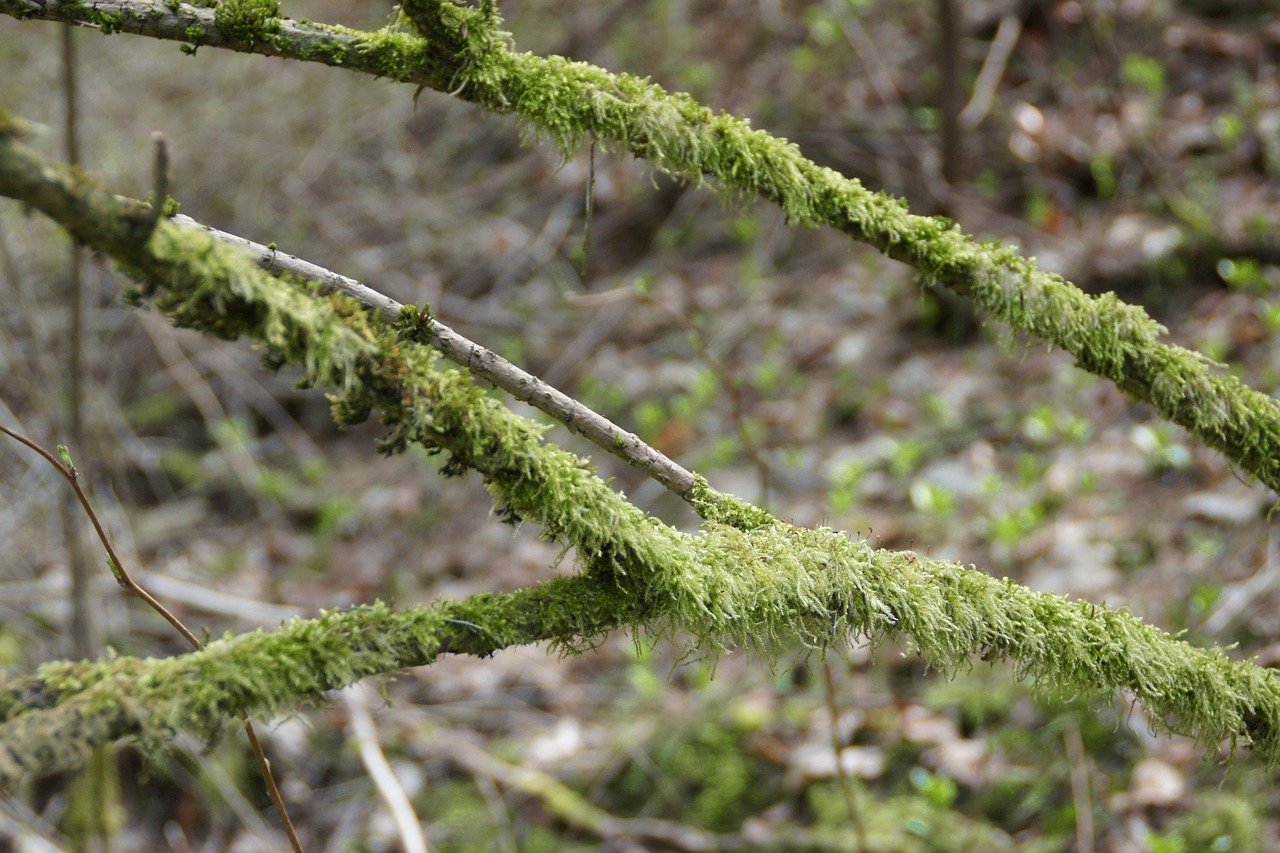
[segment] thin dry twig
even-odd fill
[[[59,444],[57,457],[36,442],[0,423],[0,432],[17,441],[37,453],[68,481],[77,499],[84,510],[108,556],[108,564],[118,584],[138,597],[159,614],[197,650],[204,648],[202,642],[170,611],[134,580],[121,561],[98,516],[79,481],[79,474],[66,447]],[[280,816],[295,853],[304,853],[270,768],[270,764],[263,751],[251,721],[246,713],[242,717],[247,735],[258,762],[270,796]]]
[[[1076,850],[1080,853],[1094,853],[1094,830],[1087,758],[1078,721],[1071,717],[1068,721],[1063,733],[1064,742],[1070,765],[1070,779],[1076,826]]]
[[[112,544],[79,481],[79,474],[64,446],[59,446],[60,458],[55,456],[39,444],[0,423],[0,432],[10,437],[37,453],[68,481],[75,495],[91,522],[99,539],[108,555],[108,564],[118,584],[140,598],[159,614],[195,648],[201,648],[201,642],[182,622],[133,580],[122,564]]]
[[[671,491],[688,501],[696,484],[695,475],[640,439],[578,401],[484,347],[463,336],[434,318],[424,315],[421,328],[427,340],[447,358],[556,420],[573,433],[583,435],[601,448],[645,472]],[[402,304],[358,281],[275,249],[205,225],[183,214],[172,219],[178,225],[199,229],[218,240],[248,249],[263,269],[274,274],[288,273],[318,284],[325,291],[342,293],[356,299],[375,312],[378,319],[388,324],[400,323]]]
[[[866,828],[858,805],[854,783],[849,770],[842,761],[838,703],[832,663],[829,656],[822,660],[825,699],[830,720],[830,730],[835,770],[846,804],[851,824],[858,843],[858,850],[867,850],[867,837]]]
[[[67,331],[64,355],[65,395],[65,423],[69,441],[76,447],[84,447],[85,319],[85,292],[83,254],[79,243],[72,241],[67,256],[67,278],[65,290]],[[62,491],[59,506],[71,579],[71,619],[70,632],[75,655],[86,657],[96,655],[100,643],[99,618],[89,599],[93,572],[73,520],[73,502]],[[79,93],[79,67],[74,28],[64,27],[61,40],[64,117],[63,140],[67,162],[76,168],[81,165]]]
[[[1268,542],[1262,564],[1253,575],[1228,587],[1217,605],[1200,626],[1200,630],[1207,636],[1218,636],[1244,614],[1258,607],[1259,603],[1270,601],[1269,596],[1280,584],[1280,537],[1272,527],[1268,534]]]
[[[969,131],[976,129],[990,112],[994,102],[994,97],[1011,55],[1021,35],[1021,22],[1017,15],[1010,14],[1002,17],[985,60],[974,84],[971,97],[959,114],[959,122],[962,129]]]
[[[58,830],[24,803],[14,797],[0,797],[0,827],[0,840],[13,842],[14,847],[4,849],[18,849],[32,853],[60,853],[68,849],[69,842]]]
[[[359,746],[361,761],[393,816],[405,853],[427,853],[429,846],[411,802],[382,751],[369,709],[368,694],[372,691],[364,684],[357,684],[341,693],[348,709],[351,731]]]

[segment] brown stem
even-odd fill
[[[133,579],[122,563],[79,481],[78,472],[65,448],[59,446],[59,458],[37,443],[0,423],[0,432],[12,438],[35,452],[52,466],[67,480],[93,526],[108,556],[108,564],[118,583],[138,597],[159,614],[197,650],[204,648],[202,642],[172,613]],[[270,796],[281,818],[283,826],[295,853],[304,853],[299,840],[251,721],[246,712],[242,717],[247,735],[258,762]]]

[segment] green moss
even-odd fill
[[[1181,840],[1184,850],[1259,852],[1267,848],[1264,842],[1264,821],[1248,798],[1237,795],[1219,793],[1207,795],[1191,812],[1174,819],[1169,835]]]
[[[429,339],[429,331],[432,317],[430,304],[424,303],[420,306],[410,303],[402,306],[399,313],[399,321],[396,327],[398,332],[404,339],[418,343],[426,343]]]
[[[442,368],[434,351],[374,322],[366,310],[346,297],[317,295],[310,286],[266,276],[245,256],[198,231],[161,221],[142,259],[127,251],[133,273],[160,285],[156,305],[176,322],[226,337],[249,335],[261,342],[269,364],[298,364],[304,384],[331,387],[336,417],[345,426],[378,409],[388,430],[383,451],[399,452],[413,442],[447,455],[446,473],[472,469],[481,473],[501,515],[542,524],[546,536],[575,547],[583,582],[556,596],[478,597],[450,607],[458,626],[476,626],[450,638],[450,649],[477,653],[548,636],[566,648],[583,648],[616,624],[646,625],[657,636],[691,635],[690,652],[708,655],[739,644],[767,653],[796,642],[820,649],[853,637],[905,637],[929,663],[950,672],[970,664],[972,656],[1013,659],[1020,674],[1036,676],[1055,689],[1105,693],[1126,686],[1167,726],[1215,746],[1222,739],[1251,743],[1270,761],[1280,754],[1280,685],[1271,673],[1174,640],[1130,615],[1031,591],[958,565],[878,549],[833,530],[799,528],[776,521],[762,510],[698,484],[693,501],[707,520],[697,537],[680,533],[641,512],[597,477],[584,460],[542,441],[545,428],[506,409],[460,371]],[[199,692],[183,706],[181,725],[208,724],[216,710],[277,706],[362,672],[361,654],[312,644],[308,628],[303,639],[261,640],[271,659],[201,674]],[[372,614],[361,635],[381,645],[397,619],[428,618]],[[420,644],[369,666],[428,662],[433,653]],[[409,310],[400,328],[411,334],[418,313]],[[421,644],[441,626],[422,622]]]
[[[34,125],[19,117],[0,105],[0,137],[20,139],[30,135],[34,129]]]
[[[124,16],[100,12],[95,14],[94,18],[100,33],[104,35],[108,35],[118,33],[124,31]]]
[[[696,475],[694,488],[690,500],[700,517],[710,522],[727,525],[740,530],[752,530],[772,524],[776,521],[771,514],[764,510],[739,499],[716,491],[710,487],[705,478]]]
[[[873,548],[834,530],[795,528],[699,482],[693,500],[707,520],[697,536],[679,533],[635,508],[596,476],[585,460],[542,442],[544,427],[513,414],[459,371],[442,367],[435,352],[409,339],[419,313],[408,311],[398,330],[378,326],[363,307],[346,297],[317,295],[310,286],[269,277],[240,252],[166,220],[159,223],[145,251],[121,249],[133,274],[159,285],[155,304],[176,322],[226,337],[251,336],[262,344],[268,364],[297,364],[304,384],[332,388],[335,416],[343,426],[364,419],[377,407],[388,430],[383,451],[399,452],[413,442],[447,455],[446,473],[472,469],[481,473],[501,515],[540,523],[547,537],[574,546],[582,576],[510,596],[482,596],[420,612],[397,614],[377,608],[327,616],[316,625],[298,624],[277,635],[249,634],[195,655],[145,665],[146,703],[155,718],[135,719],[127,709],[95,710],[94,725],[108,731],[206,730],[226,714],[246,708],[276,709],[366,674],[430,662],[441,648],[477,654],[536,639],[551,639],[563,649],[587,648],[618,625],[646,626],[657,636],[690,636],[690,652],[706,656],[739,644],[765,653],[798,642],[821,649],[851,637],[907,637],[922,658],[948,672],[970,665],[973,655],[1014,660],[1017,670],[1059,690],[1108,693],[1122,686],[1132,691],[1160,723],[1215,747],[1222,739],[1253,744],[1268,761],[1280,756],[1280,686],[1272,673],[1172,639],[1129,614],[1037,593],[956,564]],[[74,669],[77,690],[93,694],[95,677]]]
[[[280,0],[225,0],[215,7],[214,20],[220,31],[227,37],[251,46],[260,42],[270,42],[280,29]]]
[[[430,55],[426,41],[411,34],[388,27],[372,33],[349,31],[357,40],[355,49],[372,73],[398,81],[410,80],[424,68],[430,66]],[[330,26],[325,29],[335,29]]]

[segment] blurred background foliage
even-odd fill
[[[596,408],[726,489],[802,524],[825,524],[1059,592],[1129,607],[1162,627],[1270,665],[1278,658],[1280,551],[1268,518],[1275,497],[1060,355],[1031,349],[890,261],[833,233],[791,230],[771,206],[685,187],[628,158],[585,149],[564,163],[505,118],[429,93],[324,67],[78,31],[85,167],[120,193],[149,191],[148,134],[169,139],[176,196],[188,215],[366,281],[404,302],[429,302],[442,319]],[[1201,349],[1267,392],[1280,386],[1280,16],[1265,5],[1159,0],[991,0],[957,3],[956,68],[946,69],[936,0],[507,1],[501,6],[518,46],[650,76],[798,143],[808,156],[985,236],[1013,242],[1086,289],[1144,303],[1181,344]],[[773,669],[745,655],[679,663],[668,648],[621,635],[594,654],[560,661],[533,647],[482,660],[450,660],[385,681],[372,717],[381,748],[437,850],[679,849],[679,839],[633,836],[582,820],[499,768],[530,767],[636,832],[651,817],[715,832],[750,849],[770,833],[827,850],[1262,850],[1280,847],[1271,774],[1244,758],[1229,773],[1186,740],[1151,737],[1124,695],[1102,708],[1039,692],[984,664],[948,683],[922,670],[908,649],[855,647],[822,661],[797,649]],[[200,339],[119,303],[120,280],[98,262],[89,265],[85,446],[72,449],[120,546],[152,591],[212,636],[379,598],[402,606],[527,584],[572,566],[532,530],[497,524],[476,478],[443,480],[428,456],[376,457],[377,425],[337,434],[322,396],[260,369],[249,346]],[[118,849],[266,850],[282,842],[243,738],[232,733],[212,749],[184,740],[169,754],[122,749]],[[0,417],[50,446],[65,436],[65,237],[11,203],[0,207]],[[28,453],[0,444],[0,664],[21,672],[70,653],[58,480]],[[307,850],[398,850],[400,835],[361,760],[350,702],[334,701],[262,728]],[[5,106],[49,128],[37,144],[59,152],[58,28],[0,19]],[[77,847],[73,779],[36,782],[5,803],[0,848]],[[119,595],[103,570],[98,611],[106,645],[122,654],[178,654],[183,644],[153,614]],[[693,524],[685,506],[558,430],[552,439],[585,453],[640,505],[675,524]],[[386,24],[390,9],[322,0],[287,0],[283,14],[368,29]],[[958,171],[945,180],[943,130],[958,107]],[[957,80],[960,104],[940,101],[946,79]],[[584,246],[588,185],[594,182],[590,244]]]

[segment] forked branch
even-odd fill
[[[581,434],[602,449],[641,470],[687,501],[691,500],[696,482],[695,475],[637,437],[588,407],[487,348],[463,336],[431,315],[428,307],[406,306],[358,281],[262,244],[202,224],[181,214],[172,220],[183,227],[198,228],[219,241],[244,248],[253,255],[260,267],[275,275],[289,275],[317,284],[322,292],[340,293],[359,301],[386,325],[412,327],[411,335],[437,349],[445,357],[554,419],[576,434]]]
[[[1126,612],[1033,591],[961,565],[873,547],[836,530],[799,528],[696,482],[692,500],[705,521],[697,535],[677,531],[638,509],[597,476],[585,461],[542,441],[543,428],[511,412],[458,371],[440,369],[434,351],[373,320],[355,300],[266,274],[249,256],[194,229],[162,220],[145,246],[120,239],[108,217],[119,201],[83,180],[64,195],[71,173],[0,134],[0,190],[47,213],[155,291],[153,303],[176,323],[227,337],[247,336],[261,343],[271,364],[296,364],[306,382],[331,388],[339,425],[356,424],[378,408],[389,431],[382,448],[393,453],[413,442],[448,455],[447,470],[481,473],[501,514],[540,524],[548,537],[574,549],[580,575],[507,596],[482,596],[398,615],[376,605],[225,641],[203,651],[163,661],[114,660],[81,664],[57,663],[0,690],[0,744],[0,781],[78,760],[87,745],[127,735],[164,739],[176,728],[207,729],[228,713],[279,710],[370,674],[427,663],[443,652],[482,653],[549,638],[565,648],[582,648],[622,625],[689,640],[691,651],[709,656],[735,644],[769,652],[796,642],[818,649],[856,637],[905,640],[926,662],[950,672],[982,660],[1010,659],[1018,671],[1064,691],[1108,695],[1124,687],[1148,710],[1155,725],[1194,736],[1208,748],[1246,743],[1268,762],[1280,761],[1280,677],[1249,662],[1232,662],[1222,650],[1194,648]],[[60,203],[46,205],[31,181],[55,183]]]

